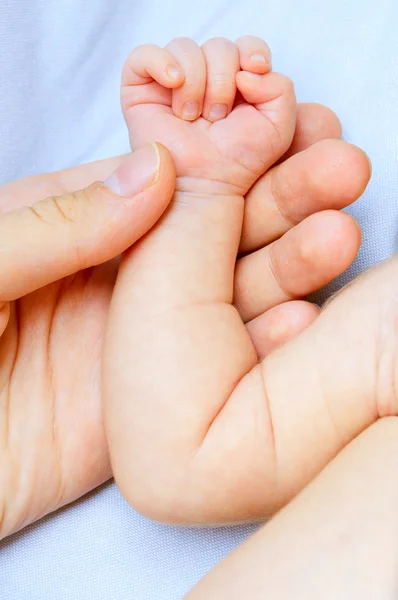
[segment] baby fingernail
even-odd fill
[[[103,184],[114,193],[123,197],[132,197],[148,188],[156,182],[159,176],[160,160],[159,150],[157,144],[149,144],[137,150],[133,153],[112,173]]]
[[[199,115],[199,106],[198,102],[194,101],[192,101],[184,104],[182,111],[182,115],[183,119],[188,120],[195,120]]]
[[[173,65],[168,65],[165,70],[168,77],[175,81],[179,80],[180,79],[182,74],[180,70],[176,67]]]
[[[242,72],[247,77],[252,78],[250,79],[261,80],[263,77],[263,75],[255,73],[249,72],[250,71],[246,71]]]
[[[266,58],[263,54],[257,53],[253,53],[250,57],[251,60],[257,62],[261,62],[265,64],[268,62]]]
[[[214,104],[211,108],[210,112],[209,113],[209,120],[212,121],[220,120],[226,117],[227,115],[228,110],[228,106],[225,104]]]

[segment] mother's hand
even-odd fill
[[[0,537],[7,535],[60,506],[75,499],[110,477],[106,444],[99,415],[102,341],[117,265],[105,262],[118,256],[151,228],[164,211],[174,192],[175,180],[174,164],[167,150],[160,146],[149,145],[131,155],[104,184],[96,182],[81,191],[50,197],[31,206],[9,212],[0,217],[0,397]],[[28,182],[24,201],[30,201]]]

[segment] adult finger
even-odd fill
[[[129,247],[152,227],[168,205],[174,191],[175,179],[174,165],[168,151],[160,145],[152,144],[143,147],[130,156],[105,183],[97,182],[82,190],[57,197],[50,197],[34,204],[5,214],[0,218],[0,302],[14,300],[49,283],[88,267],[100,264],[118,255]]]
[[[270,309],[246,324],[246,327],[258,356],[259,360],[264,359],[273,350],[287,342],[308,327],[319,316],[320,308],[316,305],[310,302],[300,300],[296,300],[280,304]]]
[[[281,163],[289,157],[308,148],[319,141],[327,139],[340,139],[342,134],[342,129],[341,124],[336,114],[329,108],[323,105],[315,103],[298,103],[297,108],[295,134],[291,145],[289,149],[279,162]]]
[[[302,298],[326,285],[349,267],[355,258],[361,243],[361,232],[355,220],[345,213],[336,211],[323,211],[310,216],[273,243],[240,259],[236,266],[234,285],[234,302],[242,318],[246,322],[256,317],[275,306],[293,299]]]
[[[246,203],[240,250],[245,253],[262,247],[278,238],[308,216],[320,211],[329,209],[340,210],[355,201],[364,191],[370,179],[371,169],[369,159],[363,151],[354,146],[339,140],[323,140],[271,169],[255,184],[246,197]]]
[[[0,186],[0,214],[4,214],[18,208],[31,205],[47,197],[64,195],[89,186],[96,181],[104,181],[128,158],[129,154],[100,160],[53,172],[24,177]]]

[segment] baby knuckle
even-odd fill
[[[260,37],[254,35],[246,34],[238,37],[236,41],[237,43],[240,42],[247,42],[259,44],[265,44],[265,41]]]
[[[131,53],[129,57],[134,56],[145,54],[149,54],[149,53],[157,51],[159,48],[156,44],[143,44],[134,48]]]
[[[124,64],[123,69],[123,77],[131,70],[137,68],[137,65],[140,65],[158,52],[159,52],[159,47],[154,44],[144,44],[134,48],[128,56]]]
[[[173,53],[174,52],[182,55],[189,54],[193,52],[196,53],[200,48],[196,41],[190,38],[186,37],[177,37],[170,41],[166,46],[166,50]]]
[[[237,38],[236,39],[235,43],[237,44],[241,44],[251,40],[254,36],[251,36],[247,34],[243,34],[245,35],[242,35]]]
[[[213,37],[208,40],[203,44],[203,48],[207,49],[218,48],[222,46],[226,47],[231,50],[236,49],[236,44],[227,38],[223,37]]]
[[[260,38],[250,35],[244,35],[237,38],[235,42],[240,51],[244,54],[248,53],[256,47],[262,47],[266,46],[265,42]]]
[[[185,44],[196,45],[196,42],[190,38],[185,36],[182,36],[174,38],[169,42],[168,46],[169,45],[178,45]]]

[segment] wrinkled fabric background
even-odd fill
[[[210,37],[222,35],[233,39],[244,33],[260,34],[271,45],[275,68],[294,78],[299,101],[319,101],[331,106],[342,119],[345,139],[362,147],[373,161],[373,178],[367,192],[350,210],[361,224],[365,238],[355,266],[323,293],[321,299],[364,268],[388,257],[398,249],[398,9],[397,0],[335,0],[331,3],[310,0],[205,0],[184,2],[177,0],[0,0],[0,184],[26,175],[55,170],[128,151],[127,135],[119,107],[119,81],[122,64],[132,47],[145,42],[165,43],[175,36],[189,36],[201,42]],[[178,600],[197,580],[255,529],[253,527],[199,530],[170,528],[154,524],[136,514],[124,501],[113,484],[108,484],[75,504],[0,543],[0,600]]]

